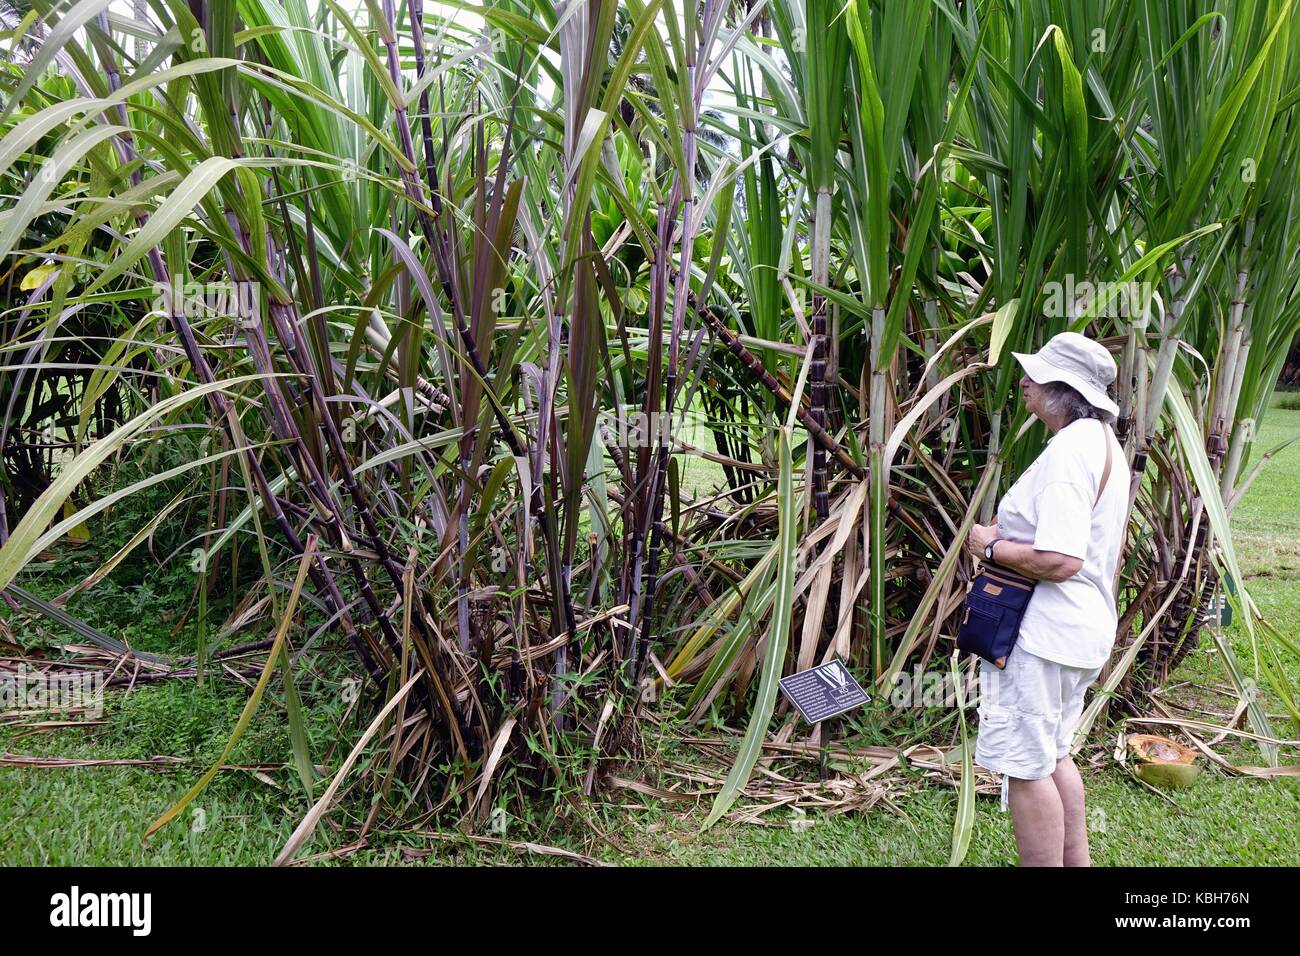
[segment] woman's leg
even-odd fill
[[[1090,866],[1090,848],[1087,828],[1084,786],[1079,772],[1070,755],[1073,740],[1083,709],[1086,690],[1099,676],[1101,668],[1087,669],[1061,667],[1061,685],[1062,712],[1057,739],[1057,762],[1052,777],[1061,799],[1064,817],[1064,835],[1063,866]]]
[[[1069,755],[1059,760],[1051,778],[1059,795],[1063,811],[1064,837],[1063,866],[1090,866],[1090,855],[1086,822],[1084,789],[1081,776]]]
[[[1010,777],[1008,798],[1021,866],[1062,866],[1065,840],[1065,820],[1062,799],[1052,776],[1034,780]]]
[[[1002,773],[1007,783],[1007,793],[1021,866],[1063,866],[1064,812],[1060,795],[1052,778],[1056,765],[1057,744],[1056,739],[1060,665],[1047,661],[1017,647],[1012,651],[1005,670],[999,671],[981,662],[980,724],[975,759],[981,766]]]

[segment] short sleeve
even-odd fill
[[[1053,482],[1043,487],[1039,497],[1037,521],[1033,546],[1036,550],[1055,552],[1086,560],[1091,533],[1091,501],[1086,488],[1075,482]]]
[[[1062,445],[1045,450],[1037,483],[1034,545],[1035,550],[1055,552],[1086,560],[1091,534],[1094,488],[1094,480],[1088,460],[1072,446]]]

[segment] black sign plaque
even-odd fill
[[[866,703],[871,699],[840,661],[833,660],[808,670],[782,678],[779,683],[782,691],[809,724],[815,724]]]

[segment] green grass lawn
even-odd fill
[[[102,723],[37,733],[18,720],[0,718],[0,752],[107,760],[179,756],[189,762],[176,770],[110,766],[68,769],[0,768],[0,864],[262,864],[272,859],[310,804],[288,762],[289,744],[279,704],[271,693],[229,762],[252,769],[223,772],[182,817],[143,845],[140,836],[217,756],[246,699],[247,689],[235,680],[212,680],[203,688],[174,680],[109,695]],[[511,821],[506,836],[564,846],[614,863],[705,865],[942,865],[948,860],[955,799],[954,791],[918,784],[900,787],[894,799],[901,814],[880,805],[870,812],[828,817],[774,811],[770,826],[721,824],[700,834],[707,805],[682,811],[621,791],[590,810],[617,849],[574,822],[543,831],[525,821]],[[1094,863],[1101,865],[1300,865],[1300,780],[1234,779],[1208,768],[1194,787],[1163,800],[1133,783],[1107,756],[1114,731],[1102,730],[1084,762]],[[1270,461],[1232,519],[1245,582],[1264,614],[1294,639],[1300,636],[1300,450],[1299,441]],[[167,633],[186,599],[175,577],[145,577],[106,585],[70,603],[69,610],[114,633],[126,634],[138,648],[179,651],[183,645]],[[299,681],[310,710],[308,729],[316,763],[335,768],[359,728],[338,694],[342,672],[329,672],[329,654],[304,656]],[[551,863],[555,859],[461,841],[432,841],[408,833],[374,833],[367,848],[340,862],[369,864]],[[1016,860],[1010,820],[994,799],[981,798],[967,863],[1004,866]],[[327,818],[347,834],[322,824],[308,852],[326,851],[345,843],[366,809],[347,802]],[[1226,684],[1209,639],[1187,659],[1172,683]],[[1300,434],[1300,410],[1273,409],[1256,446],[1261,451]],[[1238,763],[1261,763],[1254,745],[1225,743],[1220,751]],[[1251,643],[1240,624],[1229,630],[1239,658],[1249,668]],[[1284,654],[1290,685],[1300,688],[1300,659]],[[1294,738],[1298,730],[1278,715],[1274,730]],[[42,638],[12,617],[25,643]],[[697,481],[707,479],[716,466],[699,462]],[[1266,710],[1279,715],[1275,695],[1265,691]],[[1207,706],[1231,709],[1232,701],[1210,698]]]

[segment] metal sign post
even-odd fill
[[[832,660],[815,667],[783,678],[779,682],[781,691],[813,728],[820,750],[819,772],[821,779],[825,779],[827,755],[827,738],[830,728],[821,726],[839,715],[868,702],[870,698],[841,661]]]

